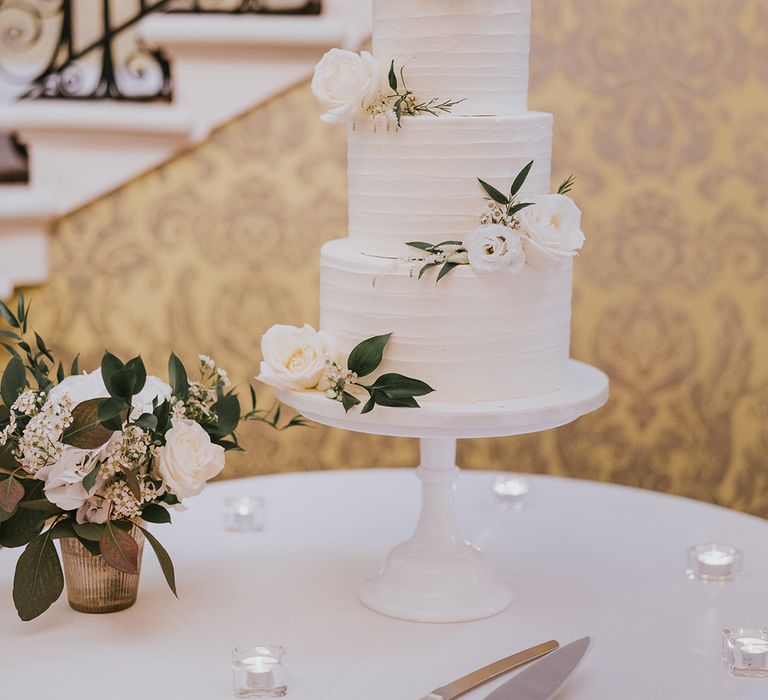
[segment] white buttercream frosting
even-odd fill
[[[408,250],[401,244],[412,241],[440,242],[447,240],[463,240],[464,236],[477,227],[487,202],[477,177],[506,191],[520,170],[533,159],[534,165],[520,196],[524,198],[549,193],[552,143],[552,118],[550,114],[530,112],[515,116],[493,117],[422,116],[403,119],[403,129],[389,130],[369,120],[364,120],[349,129],[349,235],[360,250],[373,254],[402,256]]]
[[[394,60],[397,66],[404,66],[408,88],[421,98],[466,99],[452,110],[454,114],[477,115],[505,115],[526,111],[529,70],[531,0],[373,0],[373,52],[382,65]]]
[[[502,270],[492,274],[478,274],[467,265],[457,268],[435,285],[436,270],[419,280],[411,276],[411,267],[360,254],[349,240],[326,243],[321,252],[321,327],[347,349],[370,336],[393,332],[380,372],[396,372],[428,382],[437,391],[423,400],[446,401],[490,401],[526,397],[554,392],[564,384],[569,353],[572,271],[570,260],[564,267],[550,270],[525,266],[521,271]]]

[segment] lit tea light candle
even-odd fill
[[[712,543],[690,548],[688,559],[688,578],[709,581],[726,581],[731,579],[740,572],[741,562],[741,552],[732,546]]]
[[[498,500],[505,505],[521,506],[524,500],[528,497],[530,490],[530,486],[527,478],[518,474],[501,474],[493,482],[492,489]]]
[[[233,497],[225,500],[224,505],[224,516],[226,529],[232,531],[261,531],[264,527],[264,499],[257,497]]]
[[[761,677],[768,676],[768,631],[760,629],[738,628],[733,630],[727,629],[723,631],[723,648],[724,658],[732,674],[736,676]]]
[[[281,646],[254,646],[252,647],[239,647],[233,650],[233,680],[236,697],[279,697],[285,695],[287,688],[287,669],[285,651]]]

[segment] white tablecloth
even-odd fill
[[[554,637],[563,643],[590,634],[596,642],[585,664],[558,696],[559,700],[715,700],[768,698],[768,680],[732,679],[720,662],[720,637],[723,626],[768,625],[768,522],[692,501],[614,486],[543,477],[533,479],[532,503],[522,511],[495,511],[489,489],[494,475],[480,472],[462,474],[456,498],[463,532],[486,550],[491,564],[515,586],[516,600],[508,612],[473,623],[432,625],[392,620],[367,610],[355,599],[358,582],[375,572],[389,548],[411,534],[419,505],[419,483],[409,469],[284,475],[226,482],[210,486],[172,526],[154,526],[154,531],[172,554],[176,567],[180,600],[176,600],[166,587],[150,549],[146,550],[138,603],[128,611],[99,617],[70,611],[64,596],[46,614],[29,624],[18,621],[11,598],[13,568],[19,550],[0,550],[0,698],[98,700],[176,699],[222,700],[231,697],[230,648],[244,643],[277,643],[288,648],[290,671],[289,700],[414,700],[457,676],[520,649]],[[744,579],[727,585],[709,586],[688,581],[684,575],[687,546],[712,540],[729,542],[745,550]],[[267,498],[269,523],[263,533],[229,533],[222,528],[221,500],[235,494],[258,494]],[[482,699],[498,682],[466,696],[467,700]]]

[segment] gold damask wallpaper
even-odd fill
[[[612,481],[682,494],[768,516],[768,4],[763,0],[535,0],[531,108],[555,112],[555,177],[578,173],[577,199],[584,210],[588,244],[578,264],[574,308],[573,356],[603,367],[612,379],[612,398],[607,408],[566,428],[523,438],[465,442],[459,458],[464,467],[525,470]],[[322,125],[308,86],[301,86],[217,132],[206,144],[61,221],[52,240],[53,272],[49,285],[33,292],[37,325],[64,354],[84,349],[87,363],[95,364],[105,346],[120,354],[140,353],[159,371],[170,347],[191,363],[198,351],[214,355],[238,380],[257,373],[260,335],[274,322],[317,321],[318,251],[323,241],[346,234],[345,149],[343,130]],[[415,443],[316,428],[278,434],[250,425],[244,435],[249,451],[230,460],[226,476],[293,470],[409,465],[416,461]]]

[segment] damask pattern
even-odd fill
[[[605,368],[613,382],[608,407],[569,426],[540,435],[461,443],[459,460],[466,467],[522,470],[612,481],[682,494],[768,516],[768,130],[768,8],[759,0],[535,0],[531,108],[555,112],[555,180],[573,171],[578,174],[576,197],[584,210],[588,244],[577,264],[572,355]],[[142,352],[149,365],[160,370],[169,346],[191,362],[197,351],[208,352],[241,381],[257,373],[260,335],[271,323],[317,321],[318,248],[325,240],[346,235],[345,133],[321,124],[308,87],[303,85],[217,132],[209,142],[62,221],[54,238],[51,284],[34,293],[38,324],[65,354],[86,347],[85,365],[96,363],[104,346],[123,354]],[[243,434],[249,451],[230,460],[226,476],[290,470],[412,465],[418,456],[414,442],[343,433],[320,427],[278,434],[251,425]]]

